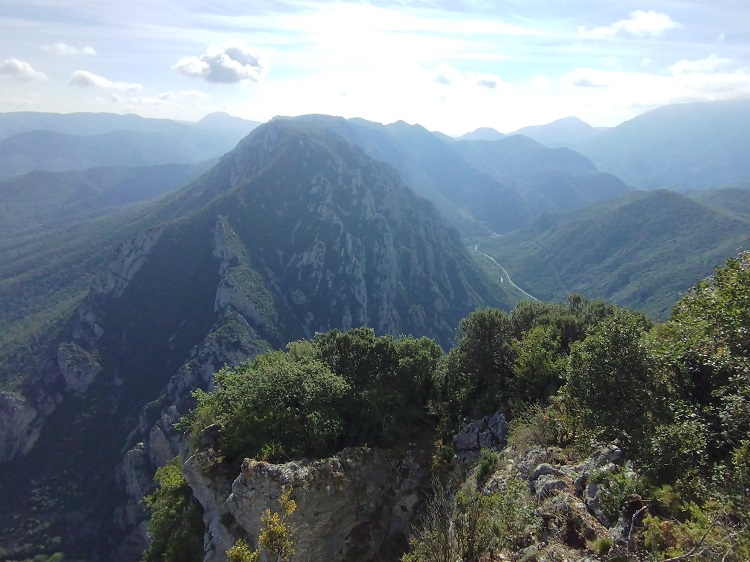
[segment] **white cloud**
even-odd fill
[[[210,98],[210,96],[198,90],[185,90],[181,91],[168,91],[160,93],[153,97],[143,96],[124,97],[116,93],[111,96],[110,101],[114,104],[121,105],[126,109],[132,108],[133,110],[147,108],[171,108],[169,109],[192,107],[202,107]]]
[[[163,92],[158,94],[157,98],[161,100],[174,100],[190,98],[204,101],[210,99],[210,96],[198,90],[193,89],[189,90],[184,90],[175,92],[171,91]]]
[[[201,78],[208,82],[229,84],[250,80],[257,82],[261,80],[267,71],[267,65],[260,54],[240,44],[235,44],[221,48],[211,47],[199,57],[188,57],[180,59],[172,68],[187,76]]]
[[[444,86],[454,86],[455,88],[468,89],[476,87],[492,90],[504,85],[502,79],[498,76],[493,74],[485,73],[468,72],[464,73],[455,69],[448,65],[442,65],[438,70],[434,80],[438,84]]]
[[[137,83],[121,82],[114,82],[104,77],[87,71],[77,70],[71,76],[69,84],[82,87],[96,87],[121,91],[134,91],[142,89],[142,85]]]
[[[649,108],[673,103],[732,99],[750,96],[750,72],[745,68],[731,70],[727,68],[732,62],[713,55],[704,59],[690,61],[682,60],[671,66],[663,73],[606,70],[586,68],[579,68],[561,77],[561,85],[568,93],[578,95],[591,101],[598,100],[605,101],[612,107]]]
[[[0,77],[4,77],[15,78],[24,81],[39,81],[48,80],[45,74],[36,70],[27,62],[13,58],[3,60],[0,64]]]
[[[80,49],[77,48],[62,42],[58,42],[50,45],[42,45],[42,50],[49,53],[57,55],[76,55],[80,54],[93,56],[97,54],[94,48],[90,46],[86,46]]]
[[[732,61],[730,59],[722,58],[713,53],[708,58],[690,61],[683,59],[668,68],[673,74],[696,73],[706,73],[715,72],[723,68],[730,66]]]
[[[681,24],[671,19],[667,14],[650,10],[646,12],[638,10],[630,13],[630,18],[618,21],[608,26],[599,27],[589,30],[582,26],[577,29],[581,36],[588,38],[599,39],[613,37],[623,32],[637,36],[647,36],[658,37],[666,31],[672,29],[681,27]]]

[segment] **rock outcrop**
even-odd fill
[[[406,550],[412,525],[423,506],[423,493],[429,482],[425,456],[422,451],[412,450],[401,456],[391,452],[373,449],[353,448],[343,451],[334,457],[315,461],[300,461],[277,465],[245,458],[240,474],[232,481],[212,470],[212,451],[203,451],[190,458],[183,467],[183,475],[204,509],[206,562],[221,562],[227,559],[225,553],[239,537],[255,545],[261,526],[261,517],[267,509],[279,511],[278,499],[283,490],[291,488],[298,507],[291,519],[296,562],[359,560],[364,562],[393,560]]]
[[[5,461],[11,459],[17,454],[23,455],[29,451],[35,442],[39,432],[38,413],[23,397],[7,392],[0,392],[0,461]]]
[[[121,297],[130,282],[145,262],[148,256],[158,241],[164,230],[164,227],[157,227],[146,231],[127,243],[120,245],[113,253],[105,267],[97,278],[92,282],[92,294],[97,295],[110,294],[113,298]]]
[[[489,449],[497,452],[505,445],[508,429],[508,424],[503,413],[497,412],[491,416],[466,424],[459,433],[454,436],[453,443],[460,461],[465,462],[470,459],[478,457],[481,449]]]
[[[488,495],[499,492],[507,478],[517,478],[525,481],[537,504],[535,513],[541,522],[539,534],[534,544],[512,554],[512,559],[574,561],[599,559],[591,550],[594,540],[609,538],[614,545],[611,554],[627,554],[631,548],[630,529],[641,522],[644,512],[636,509],[643,505],[638,497],[632,498],[617,521],[610,521],[600,507],[600,491],[596,482],[598,475],[626,469],[622,467],[623,453],[619,447],[612,445],[600,448],[582,462],[575,463],[561,462],[559,449],[532,449],[519,456],[512,448],[505,449],[501,456],[503,464],[487,482],[483,488],[483,494]]]

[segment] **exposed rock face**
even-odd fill
[[[575,464],[555,463],[556,449],[531,449],[519,458],[515,458],[512,450],[507,450],[504,457],[507,464],[488,481],[483,490],[486,495],[494,493],[501,487],[504,478],[522,478],[537,501],[536,515],[542,520],[541,531],[536,544],[514,554],[514,559],[580,561],[589,553],[589,544],[597,538],[610,536],[618,549],[628,549],[628,532],[636,518],[643,516],[633,507],[628,507],[618,522],[610,522],[600,508],[596,483],[591,480],[592,475],[616,470],[623,457],[622,450],[612,445],[600,449],[582,462]],[[637,507],[639,497],[630,502]]]
[[[505,416],[501,413],[497,412],[491,416],[467,424],[458,434],[454,436],[453,443],[460,461],[464,462],[479,455],[481,449],[499,450],[504,446],[507,436],[508,426]]]
[[[24,398],[14,394],[4,392],[0,394],[0,461],[9,460],[19,453],[23,455],[29,451],[38,436],[39,428],[37,421],[38,412]]]
[[[58,348],[57,365],[66,384],[67,389],[73,392],[80,394],[84,393],[97,375],[101,372],[102,368],[96,359],[90,354],[74,343],[61,344]]]
[[[101,274],[92,284],[92,293],[96,295],[110,294],[115,298],[122,296],[129,283],[145,262],[149,254],[158,241],[164,230],[163,226],[149,230],[138,236],[130,242],[119,246],[113,253]]]
[[[264,510],[278,511],[277,501],[284,488],[292,488],[297,510],[290,520],[294,531],[295,561],[394,560],[405,550],[412,523],[422,507],[422,494],[429,481],[422,454],[412,450],[399,459],[392,453],[371,449],[346,449],[333,458],[316,461],[304,461],[275,465],[249,459],[244,460],[241,472],[229,486],[226,477],[209,476],[210,453],[202,452],[190,458],[183,468],[183,474],[204,509],[204,520],[207,528],[205,562],[218,562],[226,560],[225,552],[239,538],[246,538],[251,543],[256,543]]]

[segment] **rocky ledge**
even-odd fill
[[[406,548],[412,525],[423,507],[424,491],[429,484],[426,454],[415,449],[400,455],[389,451],[366,448],[350,448],[329,459],[272,464],[245,458],[240,473],[233,478],[214,463],[212,450],[202,451],[192,456],[184,465],[182,473],[204,510],[206,562],[226,561],[226,552],[239,537],[255,545],[260,530],[262,514],[268,509],[276,512],[279,508],[277,501],[284,489],[292,488],[298,508],[291,520],[294,536],[296,562],[345,560],[378,561],[395,560]]]

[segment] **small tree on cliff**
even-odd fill
[[[234,546],[227,551],[228,562],[259,562],[261,550],[266,552],[270,560],[277,562],[287,562],[295,552],[293,546],[291,529],[288,523],[288,519],[296,510],[297,506],[295,501],[291,499],[292,489],[282,489],[282,494],[278,501],[283,511],[272,513],[268,508],[261,519],[264,526],[259,533],[258,546],[255,551],[250,551],[249,547],[245,541],[241,539],[236,542]]]

